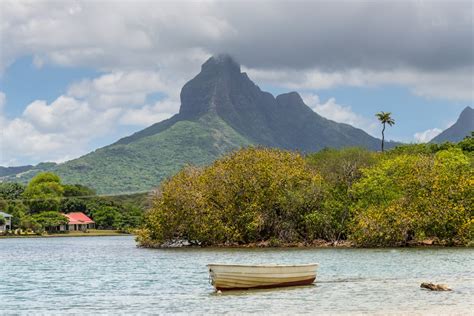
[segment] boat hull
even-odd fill
[[[212,285],[218,290],[222,291],[233,290],[258,289],[264,289],[280,287],[297,286],[310,285],[316,280],[316,274],[317,264],[297,265],[257,265],[259,266],[244,265],[210,264],[208,266]]]

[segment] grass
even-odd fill
[[[35,234],[15,235],[0,235],[0,239],[3,238],[43,238],[66,237],[85,237],[108,236],[120,236],[131,235],[126,233],[115,230],[106,230],[90,229],[86,232],[78,231],[74,231],[63,233],[55,233],[39,235]]]

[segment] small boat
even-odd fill
[[[316,270],[319,264],[313,263],[312,264],[290,265],[252,265],[230,264],[208,264],[210,279],[212,285],[219,291],[235,290],[254,289],[261,289],[279,287],[295,286],[310,285],[316,280]]]

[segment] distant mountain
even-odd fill
[[[456,123],[451,126],[435,137],[429,142],[434,143],[442,143],[447,141],[452,142],[459,142],[467,136],[471,135],[471,132],[474,131],[474,109],[468,106],[461,113]]]
[[[0,180],[5,177],[23,177],[30,173],[35,174],[39,172],[44,171],[50,170],[56,166],[56,163],[48,162],[50,163],[41,163],[35,166],[31,165],[22,166],[8,167],[4,167],[0,166]]]
[[[28,165],[24,166],[8,167],[4,167],[0,166],[0,177],[9,176],[9,175],[13,175],[27,171],[33,168],[33,166],[31,165]]]
[[[211,162],[225,153],[240,147],[250,145],[261,145],[308,152],[317,151],[325,147],[360,146],[375,150],[380,147],[380,140],[369,135],[365,132],[347,124],[337,123],[319,116],[305,104],[298,93],[292,92],[280,95],[275,98],[272,94],[263,91],[249,79],[246,73],[241,73],[240,66],[228,54],[209,58],[202,66],[201,73],[184,85],[181,92],[181,105],[179,113],[167,120],[155,124],[143,130],[84,156],[56,166],[52,170],[60,175],[67,183],[80,183],[94,188],[99,193],[111,193],[149,190],[187,164],[203,165]],[[386,147],[391,147],[395,143],[388,143]]]

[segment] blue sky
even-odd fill
[[[374,115],[378,111],[391,111],[397,124],[387,131],[387,138],[405,142],[425,142],[454,122],[465,106],[472,106],[474,86],[473,69],[473,4],[469,1],[458,1],[456,6],[441,2],[425,1],[385,2],[381,4],[370,2],[261,2],[249,9],[249,3],[233,2],[223,3],[168,2],[154,3],[68,1],[31,3],[7,0],[1,3],[1,18],[6,22],[0,30],[1,53],[0,58],[0,165],[36,164],[42,161],[62,161],[73,159],[171,116],[179,110],[179,93],[183,84],[199,72],[200,65],[213,54],[228,53],[237,59],[253,81],[263,89],[274,94],[297,91],[314,111],[330,119],[351,124],[378,137],[380,129]],[[107,12],[107,24],[102,20]]]

